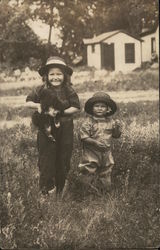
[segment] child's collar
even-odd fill
[[[56,86],[50,85],[48,85],[47,88],[52,89],[60,89],[64,86],[60,85]]]
[[[109,117],[98,117],[92,116],[93,120],[98,121],[104,121],[109,120]]]

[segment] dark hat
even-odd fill
[[[67,74],[71,76],[73,72],[72,68],[69,67],[62,58],[55,56],[48,58],[46,64],[39,69],[38,71],[41,76],[42,76],[47,73],[48,69],[51,67],[58,67],[63,69]]]
[[[104,92],[97,92],[90,98],[89,98],[85,104],[85,107],[84,108],[86,113],[91,114],[89,115],[93,115],[93,105],[98,102],[102,102],[106,104],[106,105],[110,107],[111,110],[107,113],[107,116],[113,115],[116,111],[117,110],[117,106],[115,102],[111,99],[109,95]]]

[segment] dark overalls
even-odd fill
[[[70,162],[72,153],[73,145],[73,119],[71,115],[63,115],[60,119],[60,127],[58,128],[55,127],[54,122],[52,125],[52,133],[56,141],[57,142],[53,142],[49,140],[43,131],[39,130],[37,136],[37,143],[39,155],[38,160],[38,165],[40,173],[40,179],[39,184],[41,190],[50,191],[55,185],[58,193],[62,191],[64,186],[66,177],[70,168]],[[79,99],[72,87],[68,86],[61,86],[57,87],[51,86],[50,88],[55,92],[57,96],[63,103],[66,108],[73,107],[80,108]],[[27,97],[26,101],[32,101],[36,103],[40,103],[40,94],[45,85],[41,85],[43,86],[38,87],[31,92]]]

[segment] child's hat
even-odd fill
[[[85,107],[84,108],[86,113],[91,114],[89,115],[93,115],[93,105],[98,102],[102,102],[106,104],[106,105],[110,107],[110,111],[108,113],[107,111],[107,116],[113,115],[116,111],[117,110],[117,106],[115,102],[111,99],[109,95],[104,92],[97,92],[90,98],[89,98],[85,104]]]
[[[57,56],[53,56],[53,57],[48,58],[46,64],[39,69],[38,71],[41,76],[42,76],[47,73],[47,72],[49,68],[55,66],[53,67],[58,67],[63,69],[65,72],[71,76],[73,72],[72,68],[67,65],[63,59]]]

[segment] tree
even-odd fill
[[[89,27],[87,27],[87,23],[89,22],[91,15],[89,15],[89,11],[91,11],[93,4],[91,0],[86,1],[82,0],[66,0],[68,1],[46,0],[37,1],[33,0],[23,0],[23,2],[27,2],[31,6],[36,6],[32,14],[32,18],[36,20],[37,18],[41,20],[50,26],[49,32],[48,43],[48,54],[52,54],[51,37],[52,28],[59,28],[61,32],[62,45],[60,49],[54,49],[54,53],[60,52],[66,59],[73,59],[77,55],[81,54],[83,44],[82,40],[85,34],[88,34]]]
[[[1,22],[0,31],[1,35],[0,40],[0,48],[1,62],[8,62],[12,64],[21,64],[26,62],[29,61],[29,58],[34,56],[35,57],[37,53],[37,49],[40,45],[40,43],[37,37],[34,33],[29,27],[26,23],[26,19],[27,20],[29,16],[30,10],[27,5],[21,5],[23,6],[17,8],[17,6],[15,5],[10,5],[10,1],[2,1],[0,5],[0,16]]]
[[[29,4],[29,6],[35,7],[34,9],[31,13],[31,18],[34,20],[41,19],[45,24],[49,25],[48,43],[48,46],[45,48],[49,51],[46,51],[47,54],[50,54],[51,51],[54,46],[51,45],[51,39],[52,31],[53,27],[57,28],[57,22],[59,17],[58,15],[56,5],[57,7],[57,0],[56,1],[52,0],[39,0],[41,1],[33,0],[23,0],[23,2]]]
[[[92,1],[83,1],[85,0],[79,1],[73,1],[69,0],[71,1],[64,1],[59,7],[59,13],[60,17],[59,24],[61,31],[61,36],[62,42],[61,53],[65,55],[66,57],[71,59],[71,60],[78,55],[82,55],[83,47],[83,43],[82,39],[86,36],[91,36],[92,34],[92,27],[91,22],[92,18],[91,15],[93,6]],[[65,8],[65,13],[64,11]]]

